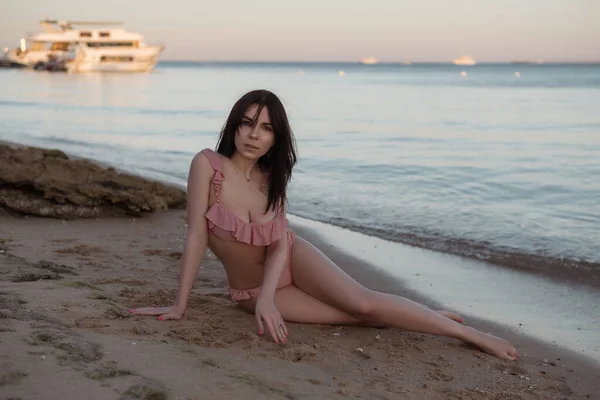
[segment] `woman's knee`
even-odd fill
[[[370,290],[366,289],[363,291],[361,291],[360,295],[356,296],[351,303],[346,311],[350,314],[364,321],[369,321],[373,320],[373,315],[376,308],[377,298],[377,293]]]

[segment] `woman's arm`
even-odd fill
[[[131,309],[130,312],[137,315],[159,315],[158,319],[163,320],[181,318],[187,305],[189,295],[207,247],[208,237],[208,229],[207,222],[204,216],[208,208],[211,180],[214,172],[208,160],[204,154],[198,153],[193,159],[189,170],[187,188],[187,215],[188,223],[187,236],[180,266],[179,288],[175,303],[175,305],[167,307],[152,307]]]
[[[279,280],[287,261],[287,238],[284,232],[284,236],[267,247],[266,259],[265,260],[265,270],[260,295],[270,297],[268,298],[273,299],[277,286]]]
[[[275,306],[274,301],[275,293],[279,280],[287,262],[288,248],[287,236],[284,231],[283,236],[279,239],[267,246],[267,252],[265,262],[265,269],[260,293],[257,299],[256,308],[256,319],[259,329],[259,335],[264,332],[262,320],[266,322],[268,328],[273,338],[276,343],[286,343],[288,331],[282,318]]]
[[[181,260],[179,285],[179,289],[175,305],[183,313],[186,307],[190,291],[196,278],[199,267],[206,251],[208,240],[208,231],[207,222],[205,217],[208,207],[211,179],[214,172],[208,160],[204,154],[198,153],[192,161],[188,175],[187,194],[187,211],[188,227],[186,240],[183,254]]]

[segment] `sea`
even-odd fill
[[[600,272],[600,64],[482,64],[471,66],[440,64],[264,63],[160,62],[153,72],[140,74],[76,74],[0,69],[0,140],[58,149],[75,155],[95,159],[150,178],[185,186],[191,158],[204,147],[215,148],[217,137],[234,102],[247,91],[263,87],[276,93],[285,104],[296,139],[299,158],[288,193],[290,214],[396,242],[510,266],[534,266],[542,271],[564,268],[576,273],[578,267]]]

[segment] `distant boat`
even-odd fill
[[[453,60],[453,64],[457,65],[466,66],[471,66],[476,65],[476,62],[472,57],[468,56],[465,55]]]
[[[370,65],[378,64],[378,60],[372,57],[369,57],[361,59],[361,63],[363,64]]]
[[[5,49],[4,63],[12,65],[17,64],[26,68],[41,69],[47,69],[49,64],[60,65],[60,69],[70,72],[97,72],[112,71],[147,72],[153,69],[157,61],[158,55],[163,51],[164,46],[153,46],[145,44],[142,36],[124,29],[111,27],[122,23],[114,22],[63,21],[46,19],[39,22],[43,31],[29,37],[21,39],[19,48],[11,50]],[[87,28],[94,24],[96,28]]]

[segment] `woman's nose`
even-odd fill
[[[249,136],[252,138],[258,138],[259,134],[258,126],[251,128],[251,130]]]

